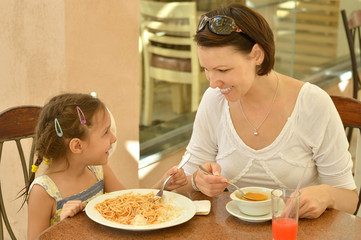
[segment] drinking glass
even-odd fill
[[[271,192],[272,212],[272,231],[274,240],[296,240],[297,236],[298,224],[299,211],[300,193],[298,190],[296,194],[295,189],[280,188],[274,190]]]

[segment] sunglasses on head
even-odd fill
[[[221,35],[229,35],[233,32],[242,32],[242,31],[236,24],[233,18],[226,16],[219,15],[211,17],[207,17],[206,15],[203,15],[200,21],[197,29],[197,33],[203,29],[206,25],[208,22],[208,27],[210,31],[216,34]]]

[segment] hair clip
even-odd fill
[[[61,137],[63,136],[63,132],[59,123],[58,119],[56,117],[54,121],[55,125],[55,129],[58,136]]]
[[[32,165],[31,173],[32,172],[34,173],[38,170],[39,166],[33,165]]]
[[[50,160],[49,159],[44,157],[43,163],[44,162],[48,167],[50,164]]]
[[[79,106],[76,106],[77,111],[79,118],[80,122],[82,125],[86,124],[86,119],[83,112],[82,111]]]

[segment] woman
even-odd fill
[[[200,64],[204,69],[211,86],[204,94],[198,110],[191,139],[187,149],[192,155],[190,162],[184,168],[190,183],[182,190],[193,191],[200,191],[209,196],[216,196],[223,192],[229,185],[225,182],[228,178],[240,187],[249,186],[262,186],[272,188],[284,187],[295,188],[305,168],[307,167],[302,185],[300,207],[300,218],[317,218],[328,208],[333,208],[351,213],[355,211],[358,200],[357,190],[352,174],[352,161],[341,120],[328,94],[318,87],[278,73],[273,70],[275,53],[273,35],[269,25],[261,15],[242,5],[232,4],[227,7],[209,12],[201,18],[195,38],[197,43]],[[205,175],[197,169],[200,164],[215,175],[213,176]]]

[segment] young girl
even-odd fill
[[[72,217],[84,208],[86,203],[95,197],[106,192],[110,192],[124,189],[124,185],[120,184],[107,162],[112,145],[117,139],[110,130],[111,118],[104,104],[98,99],[86,94],[64,94],[53,97],[44,107],[39,118],[36,134],[36,147],[37,159],[32,169],[33,173],[25,194],[28,199],[28,239],[34,239],[37,235],[50,226],[68,217]],[[175,167],[167,171],[163,178],[152,188],[160,188],[162,182],[171,174],[175,174],[165,188],[170,191],[186,184],[187,180],[183,171]],[[43,161],[49,166],[45,173],[34,180],[34,176],[38,167]]]

